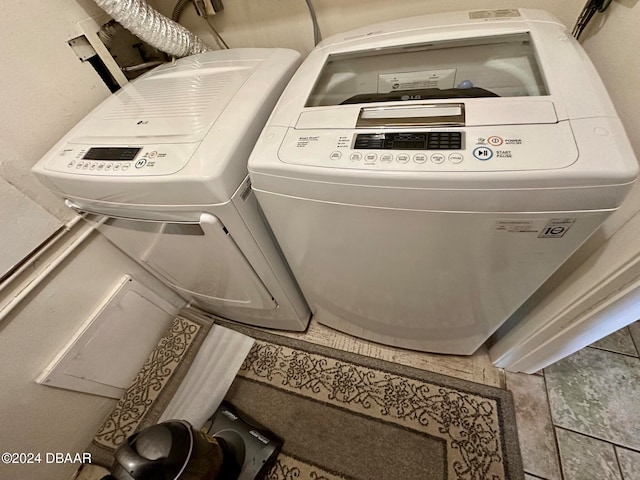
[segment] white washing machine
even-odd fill
[[[301,331],[307,327],[310,312],[260,213],[248,179],[247,158],[276,101],[300,62],[299,53],[284,49],[234,49],[206,53],[181,59],[157,68],[132,82],[100,105],[75,127],[34,166],[33,173],[51,190],[66,199],[68,205],[95,221],[100,231],[124,251],[188,300],[208,311],[235,321],[266,327]]]
[[[442,14],[396,20],[334,36],[321,43],[303,63],[283,93],[249,160],[249,171],[254,191],[290,266],[318,322],[353,335],[386,344],[425,351],[471,355],[599,226],[620,204],[637,176],[638,166],[622,126],[598,76],[579,44],[567,34],[565,27],[545,12],[530,10],[501,10]]]

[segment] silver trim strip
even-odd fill
[[[381,107],[365,107],[361,108],[355,128],[386,127],[409,126],[465,126],[465,112],[464,103],[448,103],[446,104],[425,104],[405,106]]]

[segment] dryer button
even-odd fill
[[[372,163],[376,161],[377,159],[377,154],[375,153],[367,153],[364,158],[365,158],[365,162]]]
[[[410,157],[408,154],[404,153],[399,153],[401,154],[397,154],[396,159],[398,162],[403,163],[408,163],[410,159]]]
[[[330,159],[335,161],[341,159],[342,155],[342,153],[338,151],[335,151],[330,154]]]
[[[390,163],[393,159],[393,155],[389,153],[383,153],[380,158],[381,162],[386,163]]]
[[[350,160],[355,162],[357,161],[361,161],[362,159],[362,153],[358,152],[353,152],[350,156]]]

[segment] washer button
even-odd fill
[[[335,161],[341,159],[342,155],[342,153],[338,151],[335,151],[330,154],[330,159]]]
[[[439,164],[443,163],[445,159],[444,155],[440,153],[435,153],[430,156],[430,160],[434,163]]]
[[[358,152],[353,152],[350,156],[350,160],[355,162],[357,161],[361,161],[362,159],[362,153]]]
[[[404,153],[401,153],[396,155],[396,160],[401,163],[406,163],[409,161],[410,157],[408,154]]]
[[[393,159],[393,155],[390,153],[383,153],[380,158],[381,162],[388,163],[390,163]]]
[[[448,159],[451,163],[458,164],[462,162],[464,158],[462,154],[458,153],[453,153],[448,156]]]
[[[427,158],[426,154],[418,153],[413,156],[413,161],[421,164],[426,162]]]
[[[114,163],[113,170],[116,171],[120,170],[121,166],[121,164],[120,163],[116,163],[115,165]]]
[[[375,162],[377,159],[377,154],[375,153],[367,153],[364,158],[365,158],[365,161],[371,163]]]
[[[145,158],[141,158],[135,162],[135,168],[141,168],[145,166],[147,162],[147,159]]]
[[[487,140],[488,143],[493,146],[499,146],[503,143],[503,139],[501,137],[497,136],[490,136]]]
[[[476,147],[473,151],[473,156],[479,160],[484,161],[491,159],[493,156],[493,152],[490,148],[486,147]]]

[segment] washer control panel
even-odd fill
[[[533,170],[563,168],[575,162],[579,156],[570,125],[566,121],[555,124],[436,128],[429,129],[360,131],[304,130],[288,129],[279,150],[279,157],[282,162],[294,164],[338,168],[413,171],[481,171]]]
[[[148,146],[107,146],[79,145],[67,144],[54,156],[49,159],[44,167],[48,170],[71,174],[80,174],[106,176],[130,176],[153,175],[165,175],[174,173],[183,168],[192,156],[199,144],[171,144]]]

